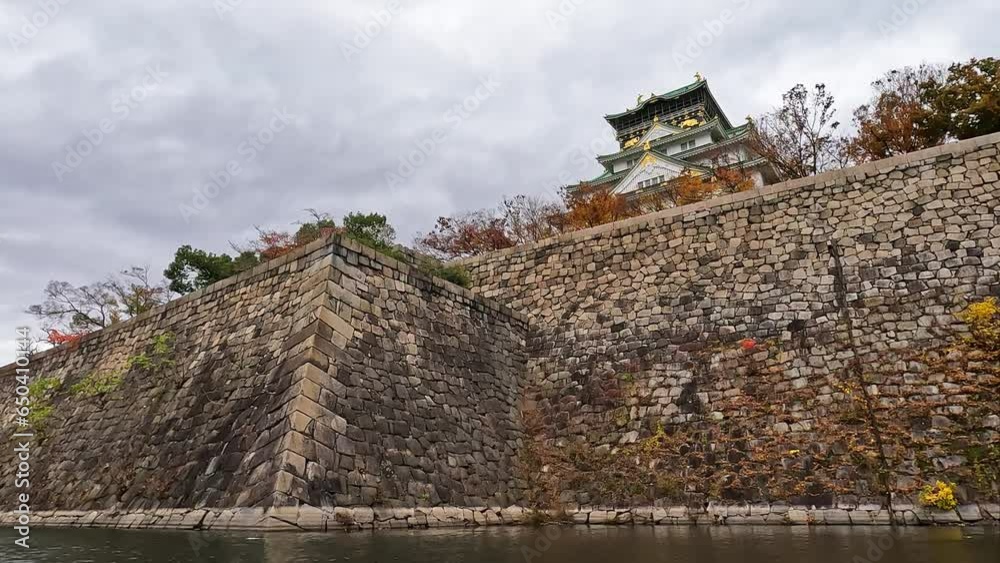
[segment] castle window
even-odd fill
[[[661,175],[654,178],[649,179],[641,181],[637,184],[637,188],[642,189],[658,185],[664,182],[665,176]]]

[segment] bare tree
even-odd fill
[[[519,195],[504,199],[500,212],[510,237],[516,244],[523,244],[543,239],[559,233],[556,218],[565,212],[563,206],[536,196]]]
[[[118,276],[111,276],[106,280],[105,285],[116,300],[123,316],[127,318],[141,314],[154,308],[166,302],[169,298],[169,292],[163,282],[152,284],[148,266],[132,266],[120,272]]]
[[[100,284],[87,285],[78,287],[64,281],[50,281],[44,291],[44,301],[40,304],[31,305],[26,311],[36,316],[45,329],[64,327],[71,332],[88,331],[108,326],[113,322],[115,305],[113,296]]]
[[[169,292],[164,285],[151,283],[149,277],[149,268],[133,266],[103,281],[78,287],[64,281],[50,281],[43,293],[43,302],[29,307],[26,311],[35,316],[46,331],[54,330],[69,334],[85,333],[108,326],[147,311],[165,302],[169,297]]]
[[[817,84],[811,93],[803,84],[798,84],[783,95],[783,104],[774,110],[761,116],[754,124],[750,145],[755,152],[770,161],[783,176],[789,179],[807,176],[842,166],[848,160],[844,150],[845,144],[835,133],[840,124],[835,120],[834,97],[828,93],[825,84]]]

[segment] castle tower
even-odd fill
[[[771,164],[754,153],[749,146],[750,122],[734,127],[719,105],[704,78],[698,74],[695,82],[664,94],[638,97],[636,106],[623,112],[604,116],[614,130],[621,149],[612,154],[598,155],[597,160],[606,169],[600,176],[570,188],[579,189],[583,186],[608,190],[621,195],[634,195],[657,187],[687,171],[699,174],[710,174],[719,167],[743,169],[758,187],[778,181],[778,175]]]

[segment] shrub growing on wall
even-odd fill
[[[926,485],[922,490],[919,496],[920,503],[925,506],[935,508],[942,510],[953,510],[959,505],[955,496],[954,485],[940,480],[933,485]]]
[[[959,318],[969,326],[971,334],[969,338],[970,343],[977,348],[988,351],[1000,351],[1000,306],[998,306],[996,298],[991,297],[982,301],[970,304],[963,312],[959,314]]]

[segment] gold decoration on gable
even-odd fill
[[[655,163],[656,159],[650,154],[646,154],[642,159],[639,164],[640,166],[645,167],[650,167]]]

